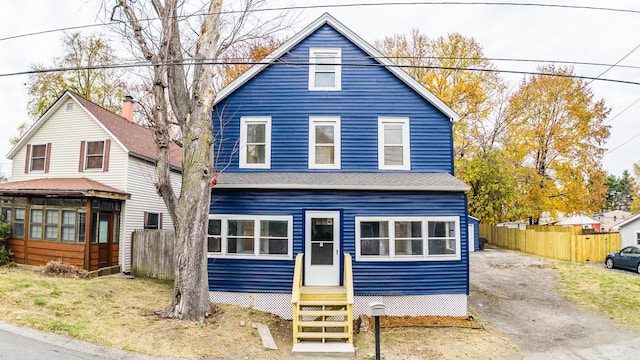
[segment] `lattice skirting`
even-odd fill
[[[428,315],[437,316],[467,316],[467,294],[445,294],[443,295],[384,296],[354,296],[354,317],[361,314],[370,315],[369,303],[374,302],[382,302],[386,308],[386,314],[390,316],[401,316],[405,315],[414,316]],[[272,313],[288,320],[292,319],[291,295],[278,293],[257,293],[223,292],[214,291],[209,293],[211,302],[230,304]]]

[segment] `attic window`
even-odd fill
[[[311,48],[309,54],[309,90],[314,91],[337,91],[341,90],[341,49],[337,48]]]
[[[66,105],[66,111],[73,111],[73,104],[72,102],[68,102]]]

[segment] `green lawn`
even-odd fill
[[[567,298],[581,306],[597,311],[618,322],[627,325],[633,329],[640,330],[640,276],[632,272],[626,273],[615,272],[607,269],[588,265],[582,265],[565,262],[556,262],[555,265],[559,272],[560,283],[558,290]]]

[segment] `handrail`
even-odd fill
[[[292,303],[295,304],[299,302],[300,298],[300,289],[302,286],[302,275],[303,259],[303,255],[304,254],[300,253],[296,255],[293,280],[292,291]]]
[[[344,279],[343,283],[347,291],[347,304],[353,304],[354,300],[353,282],[352,265],[352,258],[350,254],[344,252]]]

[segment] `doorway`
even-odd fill
[[[340,213],[337,211],[306,211],[305,216],[305,277],[304,282],[306,286],[340,286],[340,256],[341,244]]]

